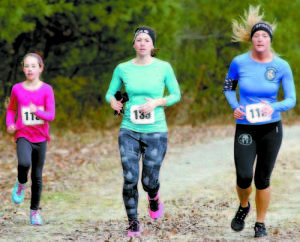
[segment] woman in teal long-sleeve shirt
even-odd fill
[[[159,171],[167,149],[167,142],[168,128],[165,117],[164,106],[169,106],[174,104],[179,101],[181,97],[179,86],[172,68],[170,64],[154,57],[157,49],[154,48],[155,42],[155,31],[149,27],[143,26],[136,29],[133,42],[133,46],[136,51],[136,58],[120,64],[115,68],[111,82],[106,96],[106,100],[115,111],[120,112],[123,107],[121,100],[117,101],[114,95],[124,85],[126,91],[130,100],[126,103],[124,115],[121,125],[119,136],[119,150],[120,150],[124,181],[123,188],[123,198],[129,222],[128,232],[127,237],[140,235],[141,231],[137,213],[138,201],[138,196],[139,162],[141,155],[143,160],[142,183],[144,189],[148,194],[149,205],[148,209],[150,217],[154,220],[159,219],[163,213],[163,204],[160,198],[159,189],[160,185],[159,180]],[[168,90],[168,95],[164,96],[165,86]]]

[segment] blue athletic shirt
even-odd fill
[[[225,82],[223,90],[230,105],[234,110],[241,106],[245,109],[240,109],[245,112],[247,105],[259,103],[266,100],[273,109],[274,111],[270,120],[257,123],[250,123],[245,117],[242,119],[236,119],[236,124],[251,124],[255,125],[275,122],[281,120],[280,112],[286,111],[294,107],[296,102],[296,95],[294,82],[291,68],[287,62],[274,54],[274,58],[271,62],[265,63],[260,63],[252,59],[249,52],[248,52],[234,58],[230,66]],[[277,95],[281,83],[282,85],[284,93],[284,100],[280,101],[277,101]],[[235,89],[238,83],[239,87],[239,93],[240,101],[238,102]]]

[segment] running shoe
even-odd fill
[[[265,224],[263,223],[256,222],[254,227],[255,235],[254,237],[258,238],[259,237],[264,237],[269,235],[267,234]]]
[[[36,225],[34,226],[42,225],[43,223],[42,218],[38,210],[31,210],[30,213],[30,217],[31,225]]]
[[[19,204],[22,203],[25,195],[25,184],[20,184],[17,180],[13,189],[12,194],[12,200],[15,204]]]
[[[140,226],[139,221],[133,221],[128,225],[130,226],[126,229],[128,230],[127,237],[130,237],[141,236]]]
[[[252,208],[250,203],[248,201],[248,207],[244,208],[240,205],[236,213],[234,218],[233,218],[231,223],[231,227],[234,231],[238,232],[243,230],[245,226],[245,221],[244,221],[248,214],[251,212]]]
[[[149,205],[148,208],[149,214],[152,220],[158,220],[163,214],[164,207],[162,201],[161,203],[159,196],[159,192],[156,197],[152,199],[148,196]]]

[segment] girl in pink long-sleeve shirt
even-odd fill
[[[24,56],[23,65],[23,70],[26,76],[26,80],[13,86],[9,104],[7,109],[6,122],[8,133],[13,134],[17,145],[18,169],[18,177],[12,193],[12,199],[14,203],[19,204],[23,201],[24,197],[26,184],[28,179],[28,173],[31,165],[32,168],[31,175],[32,184],[30,214],[31,225],[42,225],[42,219],[39,210],[40,199],[42,190],[42,173],[46,154],[47,142],[50,141],[49,128],[49,122],[54,120],[55,114],[55,105],[54,94],[51,86],[41,81],[39,77],[43,69],[43,62],[41,57],[34,53],[30,53]]]

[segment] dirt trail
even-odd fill
[[[220,199],[227,198],[232,204],[229,209],[228,217],[228,221],[230,221],[235,211],[235,206],[237,206],[237,201],[235,191],[235,170],[233,160],[233,136],[229,137],[212,139],[204,143],[198,143],[188,147],[182,148],[178,147],[171,149],[167,157],[161,174],[162,186],[162,193],[166,199],[173,199],[179,196],[182,198],[186,197],[193,198],[208,198],[216,202]],[[300,232],[300,170],[298,165],[298,169],[294,170],[290,177],[285,177],[286,181],[279,181],[288,184],[286,189],[278,191],[274,187],[270,208],[267,219],[268,226],[278,227],[285,220],[298,222],[298,229]],[[299,154],[299,148],[300,126],[284,126],[284,138],[278,158],[278,163],[286,157],[292,157],[296,154]],[[241,239],[239,234],[234,235],[228,226],[224,228],[224,236],[233,239]],[[276,181],[280,175],[278,169],[283,169],[277,164],[273,173],[273,177]],[[248,219],[254,225],[255,217],[255,212],[250,215]],[[252,236],[252,230],[245,232],[246,236]],[[254,206],[254,195],[253,193],[251,199]],[[292,185],[293,189],[292,193],[288,187]]]
[[[194,241],[203,241],[199,233],[206,233],[216,237],[219,232],[219,241],[231,240],[240,241],[248,240],[254,235],[251,226],[255,220],[255,213],[251,214],[247,219],[249,223],[242,235],[231,231],[228,224],[235,211],[237,204],[235,189],[235,171],[233,163],[233,133],[222,137],[207,138],[202,142],[197,142],[191,145],[170,145],[168,152],[161,171],[161,195],[166,202],[165,207],[167,215],[176,217],[173,224],[172,219],[164,221],[162,226],[171,226],[169,234],[174,234],[176,241],[183,241],[187,238]],[[0,214],[0,218],[6,216],[11,216],[8,211],[16,211],[15,219],[0,219],[1,228],[0,233],[0,241],[29,240],[39,241],[43,239],[63,241],[91,238],[103,242],[110,230],[114,230],[118,232],[123,231],[125,222],[125,213],[121,197],[122,173],[120,166],[114,169],[100,173],[87,168],[86,173],[104,177],[99,181],[85,183],[83,191],[74,191],[68,189],[61,194],[57,194],[54,200],[45,201],[43,210],[45,225],[38,229],[28,226],[27,209],[29,205],[27,202],[17,209],[9,208]],[[292,169],[287,169],[283,174],[281,164],[277,164],[273,175],[275,186],[273,199],[267,219],[268,225],[277,228],[284,221],[292,221],[298,236],[300,223],[300,170],[298,165]],[[278,161],[280,163],[294,156],[294,164],[296,158],[300,158],[299,149],[300,125],[284,126],[284,138]],[[173,231],[175,224],[181,223],[186,216],[190,217],[199,210],[198,222],[205,218],[205,224],[201,223],[200,227],[191,231],[187,229],[197,225],[189,218],[185,230],[188,234],[182,236]],[[140,196],[139,215],[143,220],[145,227],[149,229],[153,224],[148,221],[146,195],[139,184]],[[165,232],[161,232],[160,237],[148,237],[149,241],[165,238],[168,242],[171,236],[163,237]],[[112,241],[120,239],[125,236],[120,234],[115,236],[110,234]],[[108,224],[111,219],[117,219],[116,225]],[[103,228],[94,225],[98,223],[107,223]],[[278,230],[278,234],[284,237],[287,232]],[[219,221],[216,221],[216,214],[220,215]]]
[[[191,195],[192,188],[196,186],[200,186],[204,187],[211,184],[214,180],[219,181],[221,177],[229,172],[235,173],[233,159],[233,136],[211,139],[204,143],[199,143],[186,147],[171,147],[161,172],[162,190],[165,191],[167,198],[172,198],[177,196],[177,194],[185,193]],[[300,126],[286,126],[284,129],[284,134],[283,141],[279,155],[279,159],[292,153],[299,152]],[[229,180],[225,182],[232,183]]]
[[[225,199],[230,204],[227,215],[229,220],[234,213],[237,205],[235,189],[235,170],[233,162],[233,134],[225,137],[208,138],[203,142],[198,142],[192,145],[170,145],[168,152],[161,171],[161,193],[164,200],[170,201],[176,199],[199,199],[204,202],[210,200],[214,203],[218,203]],[[99,184],[92,189],[93,193],[90,188],[84,196],[90,198],[96,193],[103,198],[103,207],[92,206],[91,210],[96,217],[104,219],[108,217],[115,219],[120,219],[125,217],[125,213],[121,197],[122,175],[121,169],[117,168],[111,179],[100,185]],[[268,214],[268,223],[274,226],[278,226],[283,220],[300,221],[300,209],[298,201],[300,201],[300,186],[290,184],[297,193],[293,193],[293,197],[289,197],[289,188],[278,191],[275,190],[274,201],[271,205],[270,211]],[[284,138],[278,160],[294,155],[294,153],[299,153],[298,141],[300,136],[300,126],[286,126],[284,129]],[[147,199],[145,193],[139,184],[140,197],[139,206],[139,217],[147,216]],[[281,175],[275,170],[282,168],[276,166],[273,176],[275,180]],[[293,175],[299,182],[300,176],[300,170],[294,171]],[[232,237],[232,232],[228,225],[226,228],[226,234]],[[249,219],[254,223],[256,213],[252,213]],[[172,207],[166,206],[166,211],[172,214]],[[254,205],[254,195],[251,196],[252,202]],[[291,176],[291,182],[294,182]],[[248,233],[252,234],[252,230]]]
[[[208,197],[220,197],[221,194],[214,194],[218,189],[224,185],[223,192],[233,193],[232,198],[235,198],[235,170],[233,160],[233,136],[219,138],[209,139],[203,143],[198,143],[187,146],[181,146],[177,145],[169,147],[168,153],[162,167],[160,179],[161,179],[161,193],[166,200],[188,197],[191,198]],[[288,156],[291,154],[299,152],[299,148],[300,126],[286,126],[284,129],[284,136],[282,146],[279,154],[278,159]],[[283,212],[284,218],[294,218],[300,220],[300,204],[298,214],[293,212],[289,213]],[[142,206],[146,205],[146,196],[140,185],[140,194]],[[114,192],[104,190],[102,195],[110,193],[109,199],[119,197],[114,195]],[[296,193],[291,200],[300,199],[300,193]],[[146,209],[140,209],[142,215],[147,213]],[[300,180],[300,170],[296,175],[296,179]],[[121,214],[114,209],[110,210],[115,214]],[[107,215],[107,210],[102,214],[104,219]],[[274,176],[276,179],[276,171],[277,167],[275,167]],[[114,182],[122,183],[121,179]],[[212,189],[214,186],[218,188],[217,190]],[[121,192],[121,188],[117,189]],[[227,180],[229,178],[232,180]]]
[[[204,187],[217,177],[226,173],[232,169],[233,152],[232,143],[232,138],[226,138],[220,139],[212,140],[205,143],[196,144],[185,148],[177,147],[175,148],[171,147],[162,169],[161,176],[162,190],[167,192],[166,193],[167,198],[173,198],[181,194],[191,194],[193,191],[193,187],[198,186]]]

